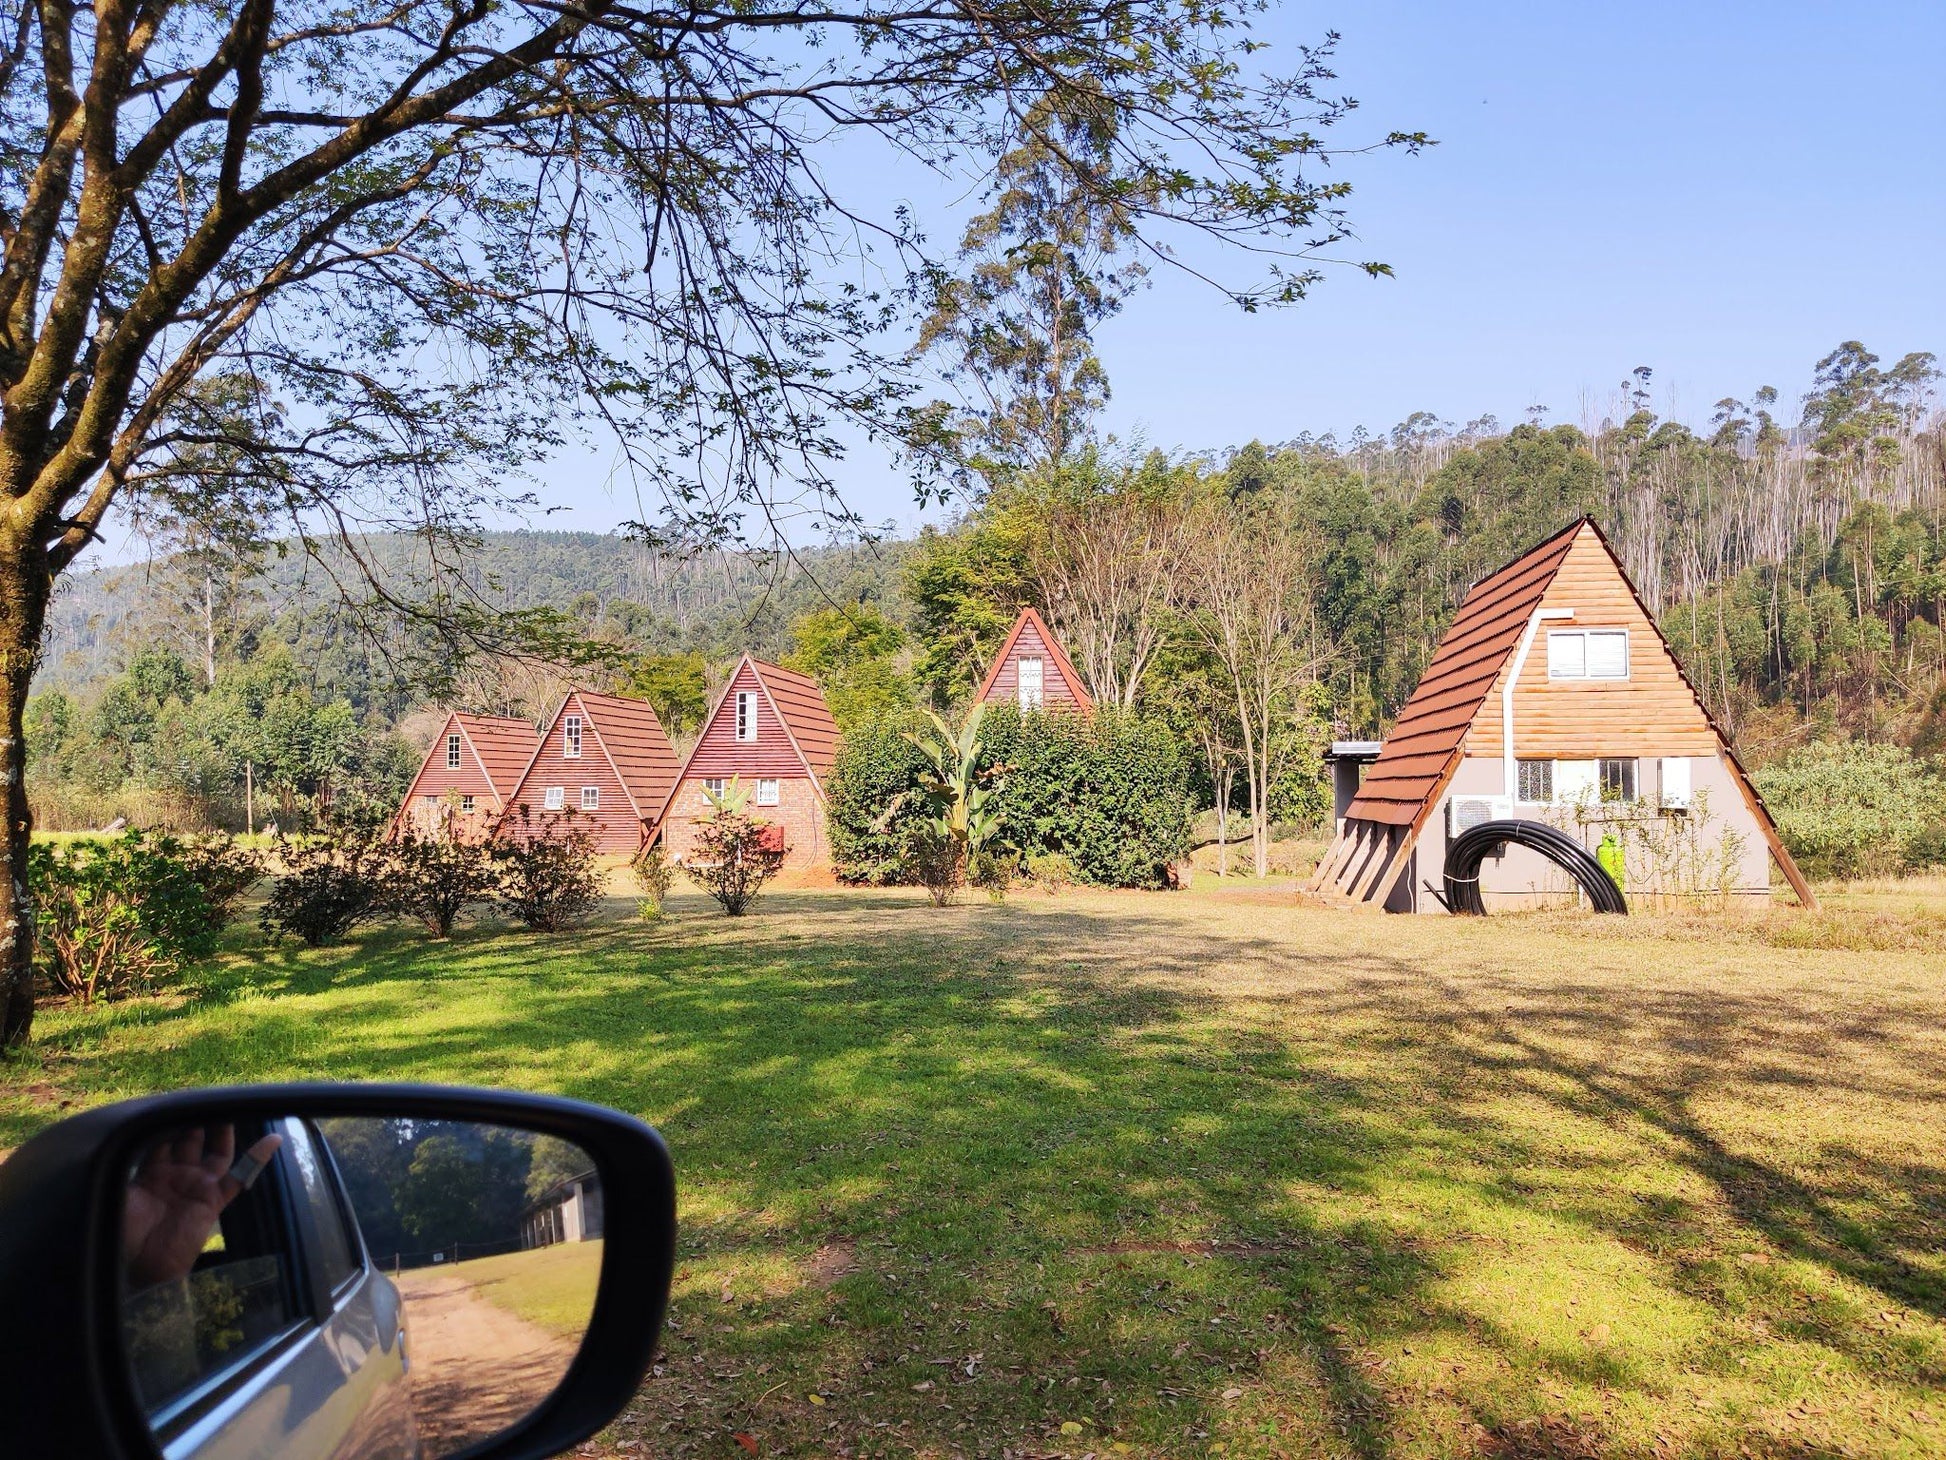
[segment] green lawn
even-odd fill
[[[670,1139],[682,1184],[682,1257],[664,1366],[605,1442],[613,1454],[736,1456],[741,1432],[769,1455],[1821,1456],[1946,1454],[1946,932],[1937,888],[1858,890],[1826,913],[1727,923],[1707,917],[1400,919],[1299,907],[1285,893],[1081,894],[939,911],[906,894],[778,894],[739,923],[682,894],[660,927],[612,919],[569,939],[475,929],[443,948],[391,929],[340,950],[237,954],[193,996],[44,1014],[31,1058],[0,1066],[0,1146],[75,1105],[194,1082],[302,1077],[427,1078],[557,1091],[640,1112]]]

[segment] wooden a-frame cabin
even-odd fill
[[[1024,710],[1073,710],[1085,713],[1093,709],[1094,701],[1057,637],[1036,609],[1023,606],[995,656],[976,697],[978,701],[1016,703]]]
[[[1367,773],[1308,889],[1333,901],[1397,911],[1440,912],[1446,847],[1461,832],[1486,820],[1541,819],[1578,833],[1591,850],[1610,832],[1625,847],[1671,846],[1690,836],[1690,862],[1707,862],[1729,896],[1768,896],[1771,861],[1807,907],[1816,902],[1760,797],[1648,612],[1611,547],[1593,520],[1583,517],[1472,587]],[[1558,899],[1570,884],[1559,868],[1527,848],[1511,846],[1481,867],[1481,892],[1489,909]],[[1671,859],[1638,852],[1625,870],[1626,891],[1671,892]]]

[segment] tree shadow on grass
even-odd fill
[[[1535,1376],[1651,1397],[1667,1379],[1577,1339],[1538,1350],[1512,1310],[1498,1328],[1449,1286],[1475,1263],[1480,1213],[1508,1213],[1613,1240],[1651,1276],[1729,1321],[1755,1300],[1724,1277],[1722,1206],[1734,1231],[1939,1319],[1938,1278],[1906,1255],[1939,1238],[1940,1168],[1827,1143],[1820,1184],[1721,1134],[1701,1111],[1722,1094],[1776,1089],[1939,1096],[1937,1069],[1893,1008],[1812,1019],[1780,992],[1615,987],[1545,972],[1456,978],[1405,957],[1313,951],[1250,928],[1210,936],[1140,902],[934,911],[901,894],[788,894],[742,922],[684,913],[657,927],[618,917],[565,941],[482,931],[441,947],[386,933],[343,955],[274,958],[221,1019],[180,1016],[166,1046],[124,1063],[123,1082],[166,1084],[169,1071],[448,1080],[548,1089],[644,1113],[671,1139],[684,1185],[683,1268],[665,1362],[620,1432],[663,1453],[723,1453],[730,1430],[760,1434],[766,1453],[1080,1453],[1119,1441],[1154,1452],[1391,1454],[1404,1447],[1521,1455],[1615,1452],[1598,1419],[1540,1421]],[[1916,1383],[1940,1377],[1930,1349],[1813,1322],[1805,1336],[1865,1364],[1893,1361]],[[1406,1346],[1500,1356],[1510,1373],[1401,1380]],[[1468,1206],[1443,1222],[1395,1206],[1403,1175],[1451,1158],[1440,1178]],[[1627,1192],[1631,1166],[1663,1161],[1701,1176],[1720,1200]],[[1616,1132],[1614,1147],[1563,1145],[1549,1121]],[[1847,1185],[1909,1196],[1860,1210],[1842,1200]],[[1242,991],[1214,987],[1219,965],[1252,972]],[[842,1274],[825,1277],[820,1253],[847,1253]],[[1512,1120],[1509,1100],[1540,1109],[1540,1121]],[[1866,1057],[1901,1052],[1882,1075]]]

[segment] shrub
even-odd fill
[[[1191,813],[1190,770],[1178,741],[1163,726],[1139,716],[1104,709],[1087,718],[1065,713],[1022,713],[1012,705],[993,705],[981,725],[983,764],[998,777],[990,805],[1004,829],[1004,838],[1027,859],[1053,852],[1070,858],[1075,879],[1105,885],[1152,887],[1170,886],[1170,869],[1188,854]],[[932,815],[919,785],[931,762],[905,735],[923,722],[916,717],[876,721],[847,736],[831,780],[828,820],[836,869],[843,880],[876,885],[917,881],[917,869],[907,862],[916,828]]]
[[[391,842],[385,870],[385,901],[390,910],[419,920],[438,940],[449,938],[459,915],[468,908],[489,902],[499,889],[499,878],[488,849],[480,844],[451,838],[425,838],[407,833]]]
[[[1946,788],[1923,762],[1901,746],[1860,742],[1830,742],[1803,747],[1784,761],[1759,771],[1754,779],[1792,852],[1812,874],[1843,877],[1884,875],[1922,864],[1930,855],[1928,832],[1946,818]]]
[[[1019,873],[1021,856],[1017,849],[988,846],[972,857],[969,867],[969,881],[986,892],[992,902],[1003,903]]]
[[[880,717],[850,730],[840,746],[828,786],[827,824],[835,872],[842,881],[855,884],[894,885],[916,880],[908,859],[913,837],[930,814],[917,786],[930,761],[907,736],[922,723],[915,714]]]
[[[499,875],[499,904],[505,912],[531,930],[550,933],[566,931],[586,922],[601,898],[601,885],[593,865],[595,850],[593,837],[573,827],[572,814],[535,817],[522,805],[517,829],[512,840],[494,845],[491,855]]]
[[[1104,708],[1085,718],[1068,714],[1022,713],[1014,706],[996,706],[982,728],[988,757],[1005,774],[992,803],[1011,841],[1029,858],[1041,853],[1062,853],[1072,860],[1075,880],[1106,886],[1161,888],[1171,885],[1170,869],[1188,854],[1191,818],[1190,772],[1177,740],[1160,723]]]
[[[1038,853],[1026,858],[1027,873],[1033,883],[1048,893],[1056,893],[1072,885],[1077,877],[1073,860],[1063,853]]]
[[[677,870],[669,860],[662,843],[658,840],[638,853],[631,863],[631,871],[642,894],[638,907],[639,915],[646,921],[656,921],[662,916],[664,904]]]
[[[29,846],[27,891],[35,914],[35,965],[56,991],[78,996],[84,1003],[141,992],[175,975],[187,963],[213,952],[219,923],[175,839],[132,830],[112,840],[82,840],[59,849],[43,842]]]
[[[219,930],[233,920],[245,895],[264,874],[264,859],[260,852],[240,845],[227,833],[213,832],[184,838],[181,843],[181,858],[186,869],[202,890],[211,912],[213,930]]]
[[[276,938],[292,934],[311,947],[334,943],[356,926],[386,912],[385,891],[388,850],[377,827],[356,825],[293,838],[279,835],[275,843],[275,859],[282,869],[259,916],[260,924]]]
[[[964,883],[964,862],[957,844],[934,827],[928,825],[912,829],[904,860],[906,880],[924,887],[934,907],[946,907],[954,904]]]
[[[750,815],[743,809],[748,795],[734,779],[720,796],[706,791],[712,810],[695,824],[696,852],[685,866],[685,872],[731,916],[742,916],[757,897],[765,883],[781,868],[787,852],[779,828]]]

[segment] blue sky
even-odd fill
[[[1946,3],[1937,0],[1599,5],[1586,0],[1364,0],[1354,5],[1288,4],[1260,20],[1274,58],[1337,27],[1339,89],[1363,103],[1338,138],[1352,144],[1393,128],[1429,131],[1440,144],[1415,158],[1395,153],[1348,162],[1359,241],[1348,253],[1390,262],[1397,277],[1375,280],[1344,269],[1296,308],[1245,315],[1201,283],[1161,274],[1098,339],[1113,389],[1107,429],[1162,449],[1198,451],[1364,426],[1382,432],[1418,409],[1458,423],[1490,412],[1509,425],[1536,402],[1569,423],[1597,415],[1633,366],[1653,366],[1656,409],[1700,425],[1717,399],[1775,384],[1793,406],[1820,355],[1855,337],[1888,359],[1918,348],[1946,354],[1946,84]],[[645,510],[614,475],[614,451],[597,443],[566,453],[542,475],[547,526],[605,531]],[[860,152],[834,159],[834,181],[872,207],[909,203],[935,241],[957,237],[968,195]],[[906,482],[869,449],[838,468],[847,499],[871,521],[919,522]]]
[[[1395,128],[1429,131],[1440,145],[1415,158],[1396,153],[1349,162],[1358,255],[1392,263],[1394,279],[1341,271],[1296,308],[1247,316],[1190,279],[1159,276],[1099,337],[1113,392],[1107,428],[1158,447],[1197,450],[1363,426],[1382,431],[1419,409],[1459,423],[1489,412],[1512,424],[1534,402],[1573,423],[1599,412],[1633,366],[1652,365],[1658,411],[1700,424],[1718,398],[1773,384],[1794,404],[1818,358],[1843,339],[1859,338],[1888,359],[1917,348],[1946,353],[1946,165],[1945,4],[1933,3],[1751,4],[1434,3],[1430,0],[1369,0],[1356,6],[1288,5],[1265,18],[1261,31],[1284,51],[1337,27],[1340,86],[1363,105],[1340,130],[1347,142]],[[565,457],[548,475],[555,525],[605,529],[636,510],[606,488],[607,455]],[[905,484],[864,452],[840,471],[848,496],[870,518],[918,521]],[[951,238],[959,227],[936,192],[913,197],[934,238]]]

